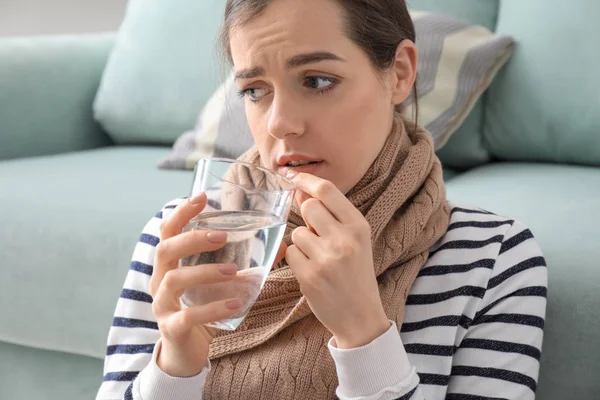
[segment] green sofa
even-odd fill
[[[169,199],[188,194],[192,172],[159,170],[155,165],[170,147],[151,143],[118,146],[93,118],[92,106],[115,34],[90,35],[0,39],[0,399],[93,399],[101,381],[106,337],[136,239],[145,222]],[[444,162],[449,199],[469,203],[525,222],[539,241],[547,258],[550,284],[538,399],[600,399],[600,247],[598,243],[600,194],[600,53],[593,49],[600,36],[600,1],[580,0],[569,2],[526,1],[412,0],[411,7],[452,14],[514,36],[518,43],[515,56],[503,69],[458,132],[438,154]]]

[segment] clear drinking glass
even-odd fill
[[[205,264],[237,264],[238,274],[233,281],[214,284],[207,284],[187,289],[181,297],[182,308],[238,297],[244,302],[239,312],[228,319],[207,325],[222,330],[235,330],[241,323],[256,300],[271,269],[283,237],[294,194],[293,184],[282,176],[270,170],[247,163],[227,159],[213,158],[205,158],[198,161],[196,165],[191,196],[205,192],[209,201],[204,210],[190,221],[183,231],[200,230],[227,232],[227,244],[217,251],[200,253],[180,260],[180,268],[192,267]]]

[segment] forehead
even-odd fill
[[[253,18],[245,24],[232,29],[230,42],[232,57],[236,67],[259,61],[262,58],[277,54],[290,54],[299,52],[322,51],[339,52],[351,44],[343,31],[343,20],[341,7],[333,0],[273,0],[262,14]]]

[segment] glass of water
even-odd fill
[[[200,253],[181,259],[179,265],[181,269],[206,264],[236,264],[239,272],[234,280],[221,283],[203,285],[187,289],[181,297],[182,307],[189,307],[232,298],[240,298],[244,304],[238,312],[228,319],[210,324],[207,326],[225,330],[235,330],[242,322],[258,297],[275,260],[285,229],[294,194],[293,184],[282,176],[272,171],[255,165],[234,160],[215,158],[203,158],[196,163],[191,196],[206,193],[208,201],[204,210],[190,221],[183,231],[201,230],[212,231],[222,231],[227,233],[227,241],[224,247],[216,251]]]

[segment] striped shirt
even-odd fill
[[[330,345],[329,349],[335,362],[339,381],[338,396],[343,399],[372,400],[404,399],[451,400],[505,399],[535,399],[542,344],[547,292],[547,268],[540,249],[531,232],[520,222],[498,216],[480,209],[451,203],[452,213],[448,231],[432,249],[428,259],[411,289],[406,305],[404,321],[399,333],[395,325],[366,347],[341,351]],[[182,199],[167,204],[145,227],[134,251],[132,262],[118,303],[109,336],[104,371],[104,378],[96,400],[141,399],[145,400],[178,399],[201,399],[207,368],[194,378],[172,378],[163,373],[156,365],[154,351],[160,335],[151,307],[152,299],[148,290],[156,245],[159,241],[159,224]]]

